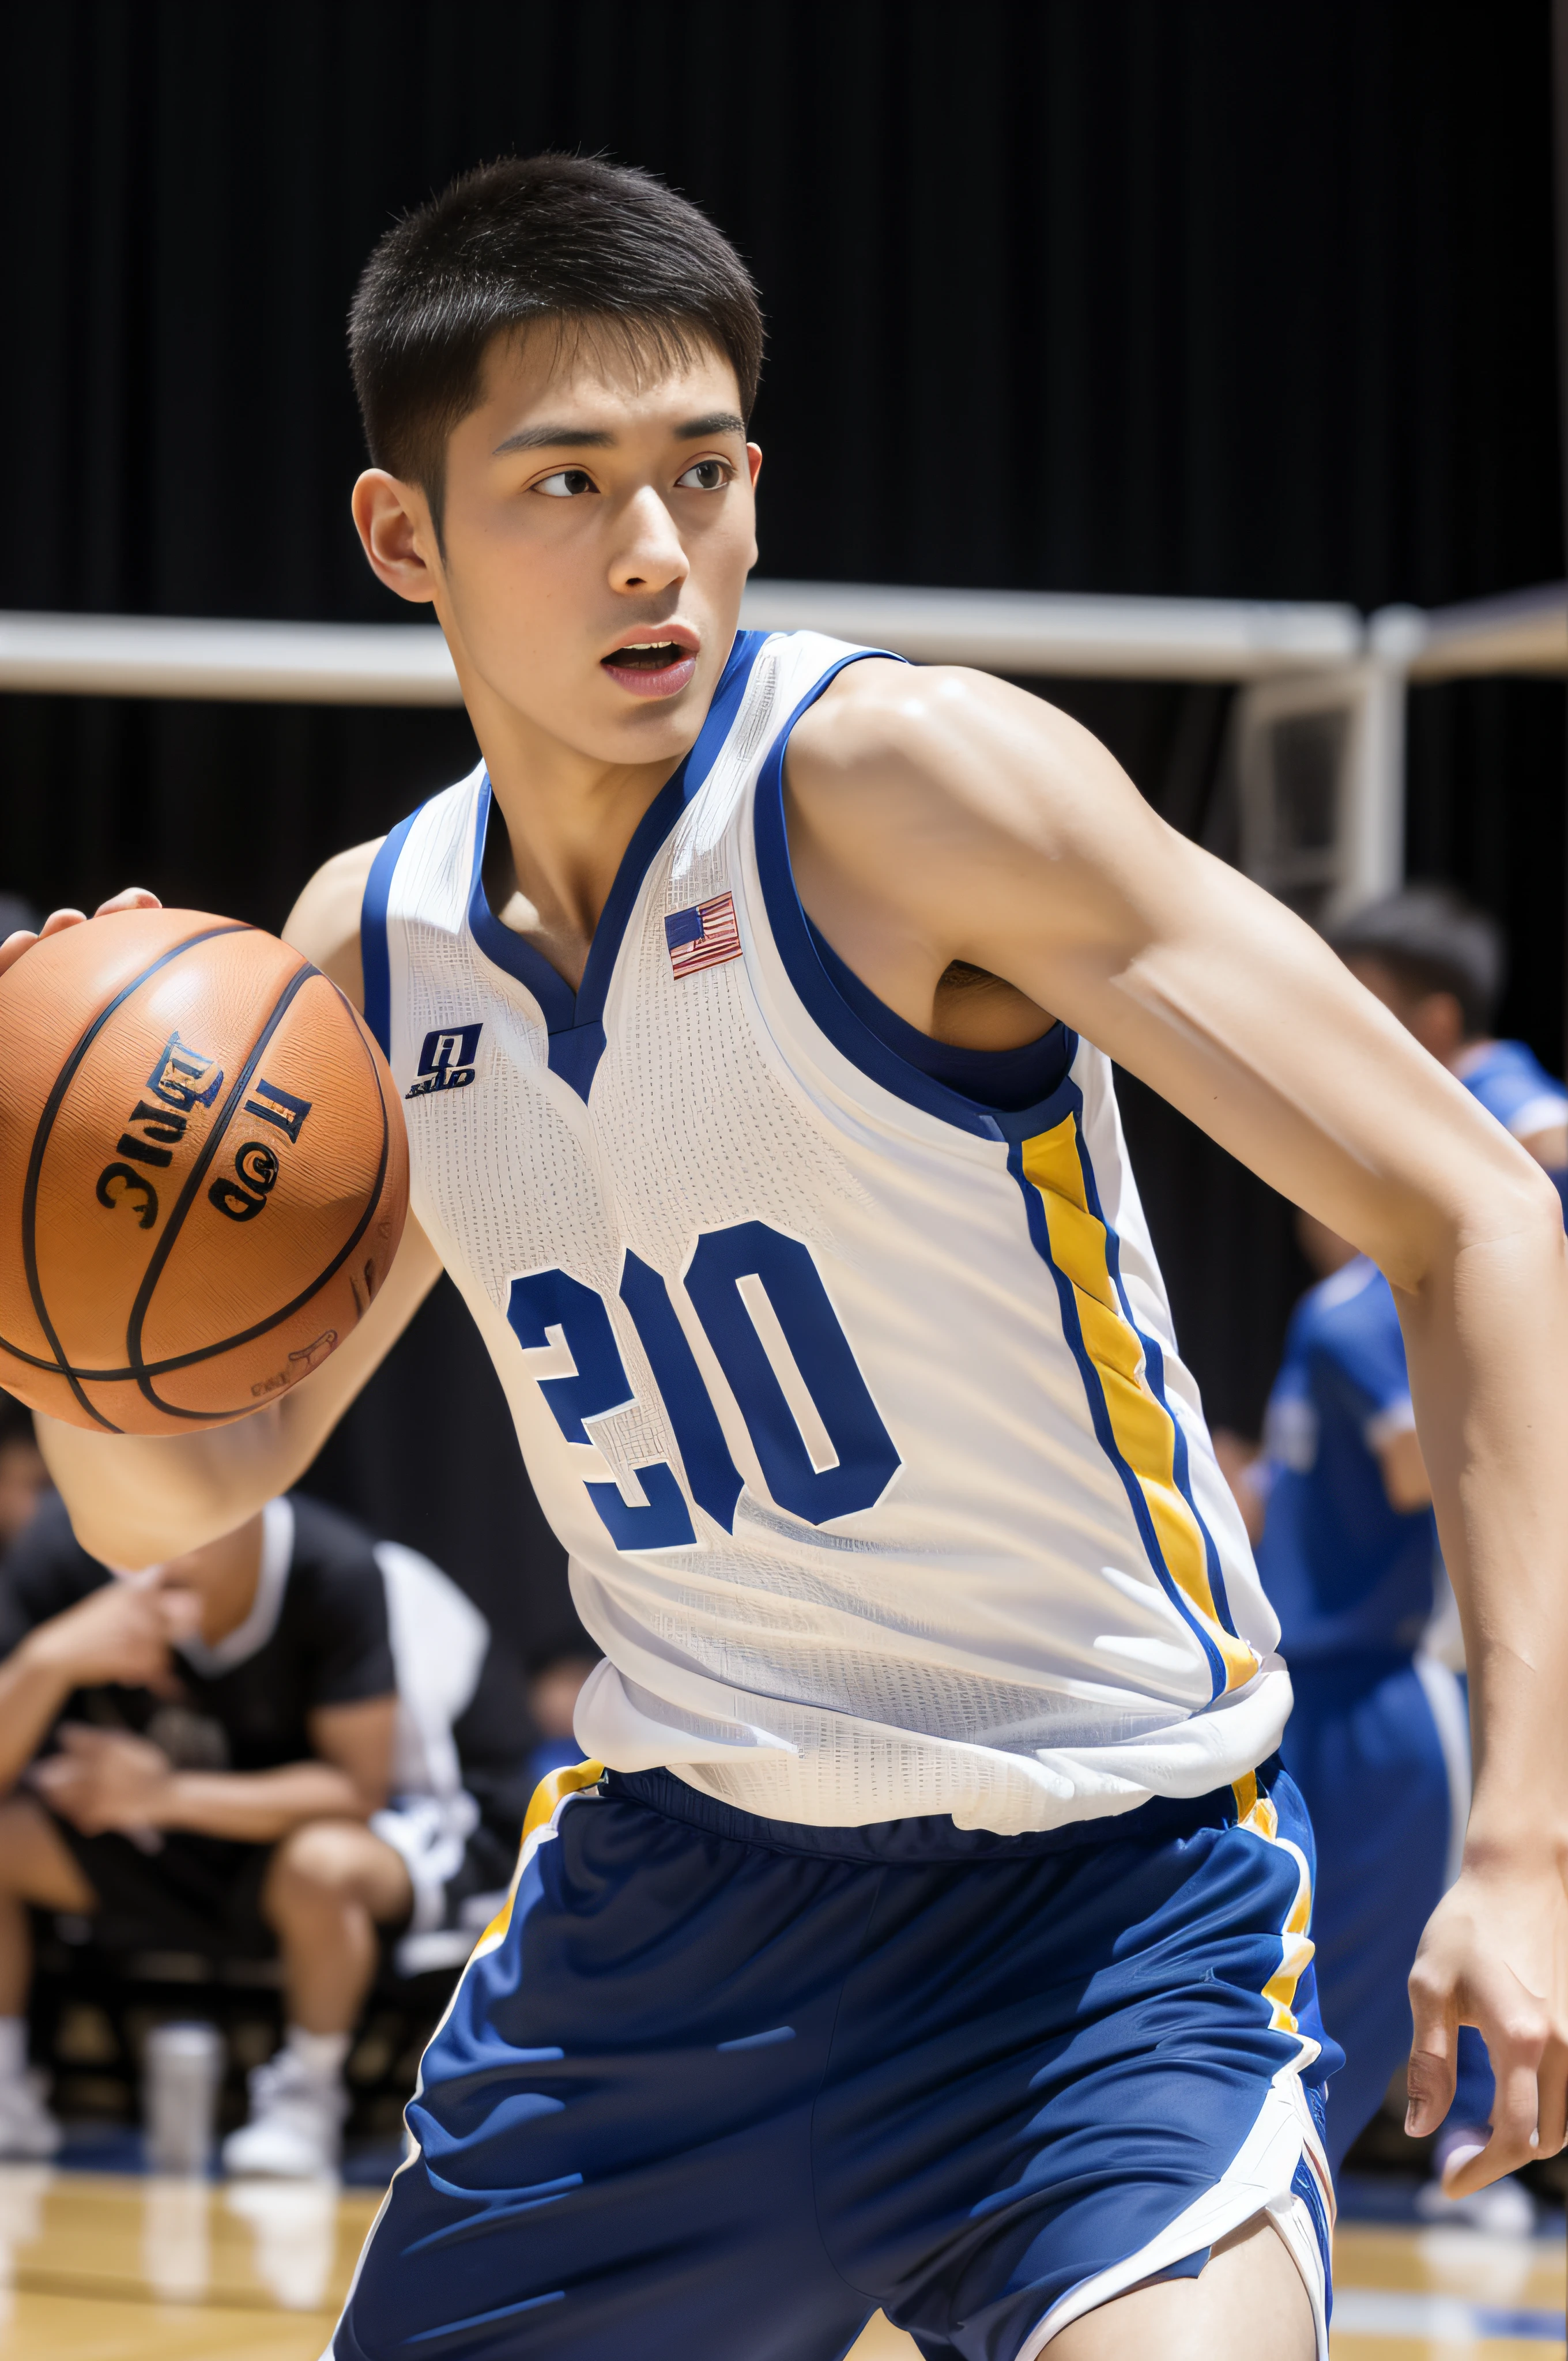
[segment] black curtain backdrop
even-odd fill
[[[343,353],[344,310],[364,255],[388,220],[470,162],[548,145],[602,152],[659,170],[712,212],[755,269],[772,328],[757,432],[765,447],[762,570],[775,577],[1437,604],[1555,577],[1563,571],[1553,265],[1549,0],[1485,11],[1443,0],[775,0],[662,12],[620,0],[57,0],[0,16],[0,79],[7,93],[0,432],[7,461],[0,607],[207,615],[394,620],[356,551],[345,499],[362,454]],[[279,925],[300,883],[328,851],[377,832],[474,759],[461,715],[0,698],[0,889],[84,903],[134,876],[177,900]],[[497,1390],[449,1293],[439,1296],[319,1467],[316,1482],[445,1560],[531,1648],[565,1628],[559,1563],[512,1462]],[[1560,686],[1492,681],[1411,697],[1411,871],[1456,878],[1507,919],[1516,951],[1506,1023],[1561,1065],[1564,742]],[[1144,1090],[1127,1088],[1126,1118],[1182,1334],[1218,1421],[1255,1431],[1288,1302],[1301,1281],[1285,1208]],[[1207,688],[1039,683],[1102,733],[1171,818],[1224,849],[1223,694]]]

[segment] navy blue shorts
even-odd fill
[[[525,1842],[510,1905],[482,1941],[427,2052],[407,2121],[419,2150],[394,2179],[330,2350],[337,2361],[839,2361],[879,2306],[932,2361],[1027,2361],[1069,2320],[1149,2276],[1200,2270],[1212,2244],[1266,2209],[1290,2246],[1313,2300],[1325,2356],[1330,2191],[1321,2147],[1322,2076],[1337,2060],[1318,2023],[1308,1935],[1312,1839],[1298,1795],[1277,1763],[1194,1804],[1157,1803],[1098,1828],[1003,1839],[932,1818],[827,1830],[769,1823],[710,1802],[667,1773],[608,1777],[562,1799]]]

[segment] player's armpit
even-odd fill
[[[366,885],[382,839],[376,839],[334,856],[314,873],[302,892],[282,928],[282,939],[336,983],[356,1009],[363,1011],[363,972],[360,944],[360,917]]]
[[[406,1327],[442,1272],[438,1256],[411,1215],[389,1278],[359,1323],[325,1362],[279,1400],[240,1421],[188,1436],[149,1437],[92,1433],[38,1414],[35,1422],[40,1448],[82,1545],[101,1562],[134,1569],[174,1557],[228,1532],[302,1477],[336,1423]]]

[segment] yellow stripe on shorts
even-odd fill
[[[1209,1577],[1207,1544],[1194,1508],[1176,1480],[1176,1420],[1149,1387],[1144,1342],[1125,1314],[1111,1269],[1107,1227],[1090,1207],[1076,1115],[1069,1114],[1058,1126],[1021,1144],[1021,1169],[1042,1200],[1052,1261],[1071,1286],[1087,1356],[1099,1379],[1117,1451],[1140,1488],[1168,1576],[1214,1646],[1224,1665],[1226,1691],[1246,1684],[1258,1669],[1258,1655],[1222,1622]]]

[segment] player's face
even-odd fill
[[[457,424],[449,440],[441,548],[415,526],[433,597],[481,739],[510,719],[600,763],[640,765],[675,763],[693,743],[730,649],[745,578],[756,558],[753,486],[762,454],[746,443],[733,368],[706,351],[675,371],[633,370],[623,357],[586,336],[565,347],[550,328],[491,346],[478,406]]]

